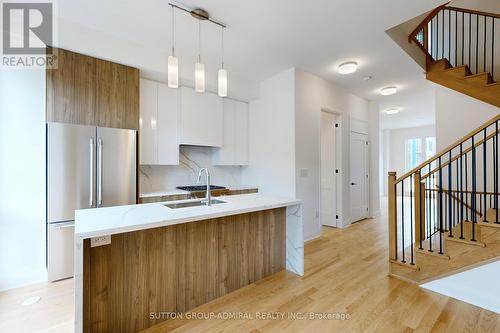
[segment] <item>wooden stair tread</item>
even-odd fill
[[[499,210],[498,216],[498,220],[497,222],[497,217],[496,210],[497,209],[491,208],[487,210],[485,220],[486,221],[491,222],[489,223],[500,222],[500,212]],[[500,199],[499,200],[500,202]]]
[[[474,226],[474,241],[472,235],[472,229],[473,223],[468,221],[463,221],[463,238],[464,239],[460,238],[461,234],[461,225],[459,224],[454,227],[452,231],[453,237],[450,237],[447,233],[446,237],[446,241],[450,241],[462,243],[476,246],[485,247],[486,245],[480,241],[481,237],[481,227],[476,223]]]
[[[472,84],[480,85],[481,86],[485,86],[493,82],[493,80],[490,73],[484,72],[483,73],[473,74],[467,76],[462,79],[465,80]]]

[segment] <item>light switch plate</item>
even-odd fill
[[[106,236],[95,237],[91,238],[91,247],[96,247],[111,244],[111,235],[104,235]]]

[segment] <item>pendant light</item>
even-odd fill
[[[203,63],[201,63],[201,21],[198,21],[198,60],[195,64],[195,91],[201,93],[205,92],[205,67]]]
[[[174,19],[174,8],[173,6],[171,7],[172,13],[172,35],[171,44],[172,42],[171,49],[172,54],[168,56],[168,79],[167,77],[168,83],[168,87],[173,88],[178,88],[178,60],[176,56],[175,58],[175,47],[174,49],[175,42],[174,37],[175,39],[175,33],[174,26],[175,28]]]
[[[218,96],[223,97],[227,97],[227,72],[225,68],[224,70],[224,29],[222,26],[221,31],[221,67],[218,71]]]

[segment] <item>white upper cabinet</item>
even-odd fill
[[[184,87],[180,87],[180,144],[202,146],[221,147],[223,144],[223,111],[222,98],[212,93],[196,93],[193,88]]]
[[[149,165],[156,164],[157,153],[156,126],[157,121],[156,117],[157,113],[157,93],[158,91],[156,82],[140,79],[140,106],[139,129],[140,155],[140,164]]]
[[[140,128],[139,132],[140,150],[140,164],[147,165],[179,165],[178,119],[178,90],[169,88],[166,84],[148,80],[140,79]]]
[[[222,147],[216,150],[213,156],[213,165],[248,165],[248,140],[249,110],[248,103],[246,103],[229,99],[224,99],[223,106],[223,143]]]

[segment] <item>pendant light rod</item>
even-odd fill
[[[199,8],[193,9],[192,10],[181,6],[177,4],[170,2],[169,5],[173,7],[188,13],[195,18],[199,20],[207,20],[210,22],[222,27],[222,28],[226,28],[225,24],[214,19],[210,17],[208,12],[204,10]]]

